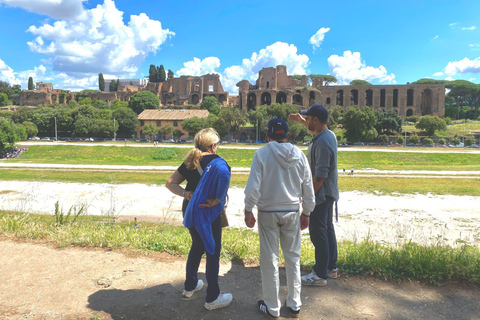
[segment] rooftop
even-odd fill
[[[138,115],[138,120],[182,120],[193,117],[206,118],[208,117],[209,113],[207,110],[202,110],[192,109],[188,110],[184,109],[178,110],[180,109],[160,109],[162,110],[154,109],[146,109],[142,113]]]

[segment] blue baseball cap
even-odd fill
[[[328,110],[322,105],[318,104],[314,104],[307,110],[301,110],[300,113],[302,115],[309,115],[315,117],[316,117],[323,123],[327,123],[328,117]]]
[[[277,118],[278,119],[273,119],[268,122],[268,127],[267,132],[270,138],[284,138],[288,136],[289,131],[287,123],[283,119]]]

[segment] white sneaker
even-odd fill
[[[200,279],[198,279],[196,288],[194,290],[190,291],[188,291],[184,290],[182,295],[184,296],[182,297],[188,298],[192,297],[194,293],[202,289],[203,285],[203,281]]]
[[[316,286],[326,286],[327,284],[327,280],[319,277],[316,275],[314,271],[313,271],[309,274],[301,277],[301,280],[303,285]]]
[[[233,298],[232,294],[228,293],[220,293],[216,300],[213,300],[215,301],[209,303],[205,302],[205,308],[208,310],[213,310],[226,307],[231,303]]]
[[[336,267],[335,269],[329,270],[327,270],[327,274],[329,278],[335,279],[339,277],[340,276],[338,272],[338,270]]]

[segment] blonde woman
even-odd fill
[[[186,266],[186,279],[184,285],[183,296],[188,298],[203,288],[203,281],[198,278],[198,269],[202,256],[206,251],[206,275],[208,286],[206,292],[205,309],[212,310],[229,306],[233,298],[230,293],[221,293],[218,283],[219,261],[221,247],[222,225],[222,218],[221,213],[224,207],[230,179],[230,168],[224,159],[216,154],[218,147],[219,137],[217,132],[210,127],[199,131],[195,136],[194,143],[195,148],[191,150],[183,164],[178,168],[168,180],[166,186],[172,193],[184,197],[182,208],[184,219],[184,224],[189,230],[192,239],[192,243]],[[187,179],[187,184],[185,188],[179,185]]]

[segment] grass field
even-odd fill
[[[55,242],[59,247],[74,246],[120,249],[147,253],[152,251],[165,252],[176,255],[187,256],[191,241],[188,230],[183,227],[177,227],[166,224],[140,223],[140,229],[135,229],[132,222],[113,223],[104,217],[80,216],[75,223],[70,223],[73,219],[58,219],[58,216],[34,215],[15,212],[0,212],[0,235],[22,239]],[[338,267],[344,275],[353,274],[374,276],[381,279],[416,280],[434,284],[439,284],[450,281],[480,284],[480,248],[463,245],[453,247],[443,245],[423,246],[413,243],[402,245],[389,245],[379,244],[365,239],[358,241],[345,241],[338,244],[339,257]],[[223,230],[221,258],[225,260],[241,260],[247,262],[259,263],[259,235],[251,230],[227,228]],[[302,240],[301,267],[310,269],[314,262],[314,247],[306,235]]]
[[[348,176],[339,175],[339,187],[341,192],[352,191],[359,191],[371,193],[375,192],[379,192],[383,194],[392,194],[396,193],[405,194],[412,194],[414,193],[425,194],[429,193],[439,195],[449,194],[463,196],[463,195],[480,196],[480,179],[448,178],[383,177],[375,176]],[[164,185],[172,173],[170,172],[136,172],[102,171],[76,171],[71,170],[67,171],[57,170],[31,170],[10,169],[6,170],[0,170],[0,179],[12,181],[66,182],[89,183],[100,183],[119,184],[136,183],[158,185]],[[244,188],[248,178],[248,174],[233,174],[231,180],[230,186]]]
[[[178,148],[146,148],[93,146],[89,147],[79,146],[49,146],[40,145],[31,147],[18,158],[8,161],[15,162],[24,162],[70,164],[124,165],[179,166],[185,158],[190,149]],[[341,148],[338,154],[338,168],[372,169],[385,170],[430,170],[434,171],[445,170],[472,171],[480,171],[480,155],[470,153],[429,153],[395,152],[357,151],[342,152]],[[218,153],[233,167],[250,167],[252,158],[255,150],[249,149],[226,149],[219,148]]]

